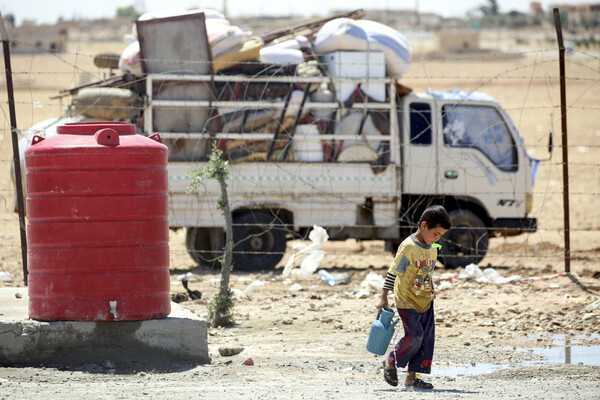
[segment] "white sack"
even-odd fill
[[[118,66],[120,71],[125,74],[126,73],[132,73],[134,76],[139,77],[143,76],[142,68],[141,64],[140,49],[139,43],[137,40],[125,48],[120,57]]]
[[[271,46],[260,49],[260,61],[264,63],[271,64],[301,64],[304,60],[304,56],[301,50],[292,48],[279,48],[275,46]]]
[[[315,51],[320,54],[341,50],[368,51],[383,51],[385,55],[387,76],[399,78],[408,72],[410,61],[410,47],[404,35],[390,27],[377,22],[366,20],[354,20],[346,18],[339,18],[328,22],[317,33],[315,41]]]

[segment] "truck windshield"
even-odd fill
[[[514,141],[504,120],[497,110],[492,107],[487,106],[445,105],[443,109],[443,129],[444,145],[452,147],[467,147],[479,150],[499,168],[504,171],[517,171],[517,153]]]

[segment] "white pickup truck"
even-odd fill
[[[356,88],[383,85],[387,101],[375,101],[367,96],[345,107],[334,99],[327,102],[307,101],[295,106],[292,126],[275,132],[248,131],[245,115],[238,132],[198,133],[165,132],[154,128],[150,117],[157,109],[181,106],[202,109],[228,107],[247,111],[289,108],[287,101],[212,101],[174,101],[156,100],[149,96],[146,101],[146,133],[158,133],[175,152],[169,165],[170,203],[170,227],[187,229],[187,248],[194,261],[206,266],[216,266],[223,249],[224,218],[216,206],[221,194],[217,181],[207,181],[194,193],[188,193],[189,172],[206,166],[206,152],[214,142],[231,158],[228,192],[234,222],[234,266],[241,271],[274,268],[284,255],[287,239],[306,238],[313,225],[326,227],[330,240],[382,240],[391,252],[414,229],[424,208],[432,204],[444,204],[452,217],[453,228],[442,240],[441,260],[448,269],[478,262],[485,256],[490,236],[507,236],[536,231],[537,220],[529,217],[532,206],[532,190],[538,161],[528,155],[523,140],[509,116],[497,101],[482,93],[456,91],[400,94],[394,80],[385,78],[377,79],[273,77],[269,82],[315,84],[352,85]],[[170,80],[203,80],[209,77],[147,75],[147,93],[156,93],[152,86]],[[336,129],[329,130],[319,119],[302,117],[301,109],[310,110],[310,115],[329,115]],[[186,161],[181,149],[201,149],[202,155]],[[217,82],[257,80],[253,78],[214,76]]]

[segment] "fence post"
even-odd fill
[[[567,128],[567,114],[566,95],[565,72],[565,61],[564,56],[565,50],[563,42],[562,31],[559,11],[558,7],[553,9],[559,50],[560,80],[561,114],[562,148],[563,180],[563,200],[564,222],[564,256],[565,272],[570,274],[570,230],[569,207],[569,188],[568,165],[568,151]]]
[[[22,260],[24,280],[26,286],[28,282],[27,257],[27,243],[25,217],[24,203],[22,185],[20,158],[19,153],[16,115],[10,58],[9,39],[6,31],[2,14],[0,13],[0,28],[3,46],[7,92],[11,126],[11,133],[13,152],[13,164],[14,168],[17,199],[17,204],[19,217]]]

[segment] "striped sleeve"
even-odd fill
[[[396,277],[395,275],[389,272],[388,271],[383,287],[384,290],[394,291],[394,285]]]

